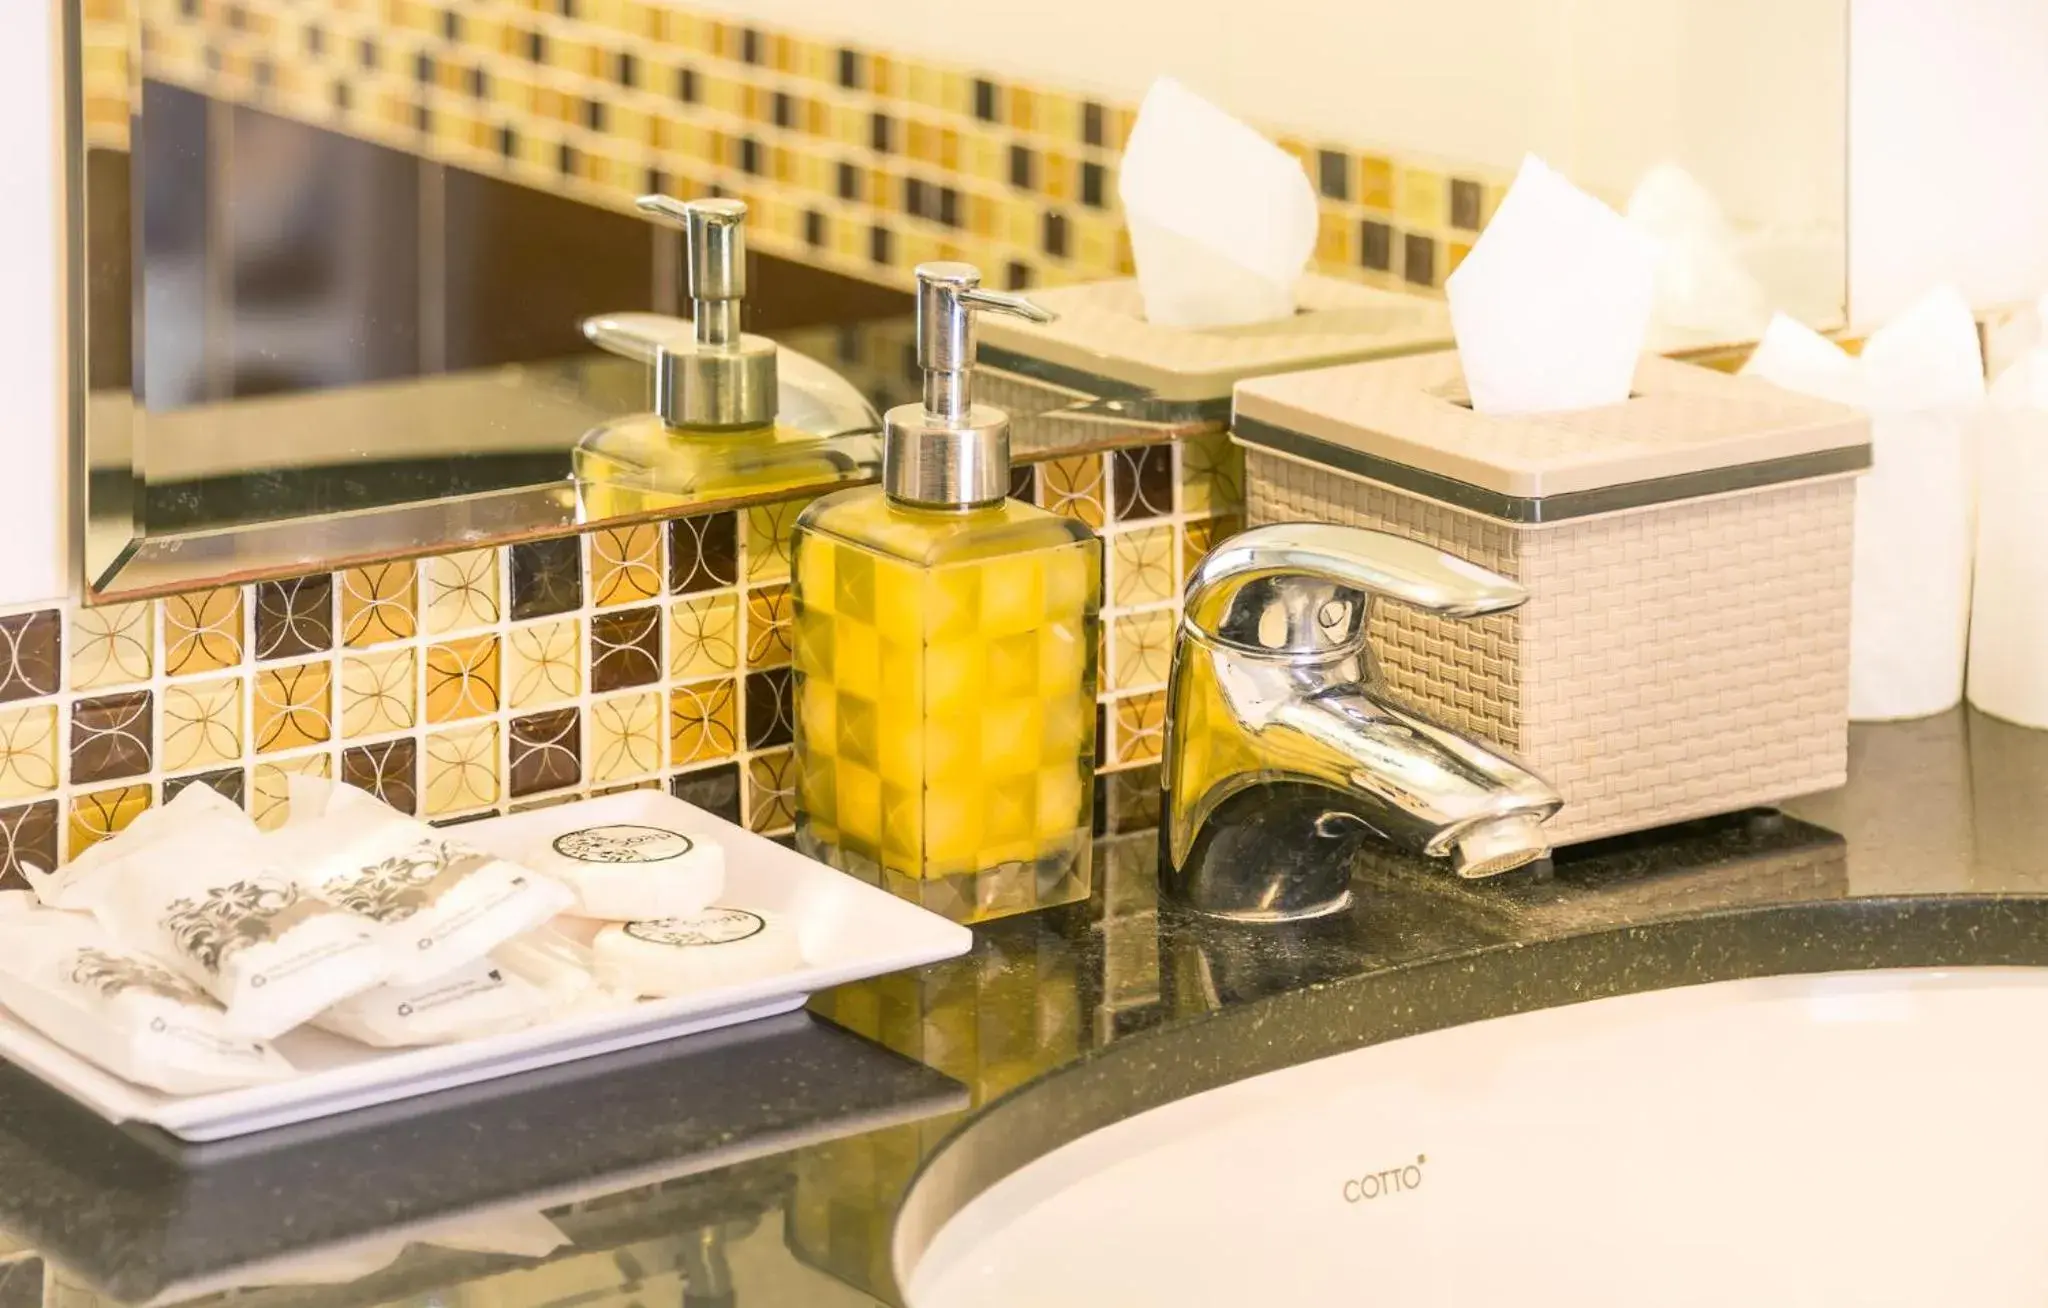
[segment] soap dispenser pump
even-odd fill
[[[884,416],[883,484],[834,492],[810,504],[795,525],[793,546],[799,845],[810,855],[958,921],[972,922],[1086,898],[1090,890],[1101,543],[1085,525],[1009,497],[1008,418],[1000,409],[973,403],[974,318],[982,309],[1044,320],[1046,313],[1025,299],[981,289],[979,271],[959,262],[917,267],[917,358],[923,373],[923,402],[895,407]]]
[[[587,434],[575,450],[574,475],[587,486],[719,498],[833,483],[872,475],[876,412],[857,389],[822,364],[740,328],[747,287],[744,202],[728,197],[681,201],[654,194],[637,201],[639,210],[683,228],[690,320],[650,313],[618,313],[590,317],[581,323],[585,338],[605,350],[649,366],[653,412],[607,422]]]

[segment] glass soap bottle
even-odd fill
[[[810,855],[953,919],[972,922],[1084,899],[1090,890],[1101,543],[1083,524],[1009,498],[1008,417],[972,400],[975,313],[983,309],[1041,319],[1050,317],[1026,300],[980,289],[980,272],[967,264],[944,262],[917,267],[917,353],[924,380],[924,402],[894,407],[883,417],[883,485],[840,490],[811,503],[795,524],[793,546],[799,846]]]
[[[745,203],[721,198],[680,201],[652,194],[637,201],[641,211],[683,227],[687,290],[693,306],[690,321],[653,313],[606,314],[583,320],[584,336],[602,349],[649,365],[654,411],[605,422],[585,435],[573,453],[573,470],[590,517],[716,500],[754,498],[871,477],[876,469],[878,415],[859,390],[823,364],[740,328],[746,288]]]

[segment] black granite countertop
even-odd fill
[[[1404,858],[1367,858],[1350,914],[1297,928],[1219,926],[1159,905],[1152,871],[1157,775],[1145,770],[1104,781],[1095,900],[982,929],[969,957],[819,995],[807,1013],[295,1131],[197,1149],[105,1128],[12,1069],[0,1068],[0,1308],[233,1299],[239,1303],[348,1305],[432,1301],[855,1305],[895,1302],[888,1262],[892,1223],[921,1166],[927,1170],[903,1216],[910,1233],[930,1231],[965,1197],[1058,1144],[1147,1107],[1238,1078],[1407,1034],[1600,996],[1745,976],[1903,966],[2048,965],[2048,737],[1963,712],[1852,731],[1851,785],[1772,814],[1743,815],[1566,851],[1547,880],[1524,874],[1471,885]],[[534,1212],[544,1212],[564,1244],[530,1257]]]

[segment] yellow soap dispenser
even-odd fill
[[[590,516],[727,499],[752,498],[872,477],[878,457],[878,416],[859,390],[824,365],[757,335],[742,332],[740,318],[746,292],[745,203],[734,199],[682,201],[654,194],[638,200],[640,210],[683,227],[691,320],[650,313],[611,313],[583,320],[585,338],[605,350],[649,365],[654,411],[606,422],[588,433],[573,451],[574,473]]]
[[[1027,300],[981,289],[977,269],[944,261],[917,267],[917,353],[924,380],[924,402],[895,407],[884,416],[883,485],[839,490],[812,503],[797,520],[793,542],[799,846],[810,855],[958,921],[972,922],[1087,898],[1090,888],[1101,543],[1083,524],[1009,498],[1008,418],[1001,410],[973,404],[974,317],[982,308],[1046,321],[1050,316]]]

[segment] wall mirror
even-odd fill
[[[75,296],[89,595],[129,597],[562,532],[618,514],[677,512],[691,501],[592,502],[572,481],[571,449],[592,426],[648,407],[644,366],[594,350],[578,325],[603,312],[687,313],[678,233],[634,212],[639,194],[732,195],[750,204],[751,280],[744,325],[811,357],[879,408],[917,394],[906,366],[910,269],[926,258],[967,258],[999,286],[1034,287],[1119,275],[1131,266],[1117,211],[1116,162],[1147,82],[1168,71],[1265,130],[1302,158],[1321,205],[1318,270],[1431,296],[1478,236],[1524,151],[1533,150],[1614,205],[1659,213],[1672,240],[1732,250],[1768,302],[1824,327],[1842,320],[1846,22],[1844,0],[1369,0],[1278,0],[1253,25],[1219,0],[1098,6],[1068,0],[998,13],[963,5],[937,26],[909,5],[634,0],[73,0],[73,204],[85,241]],[[1685,275],[1724,274],[1709,258]]]

